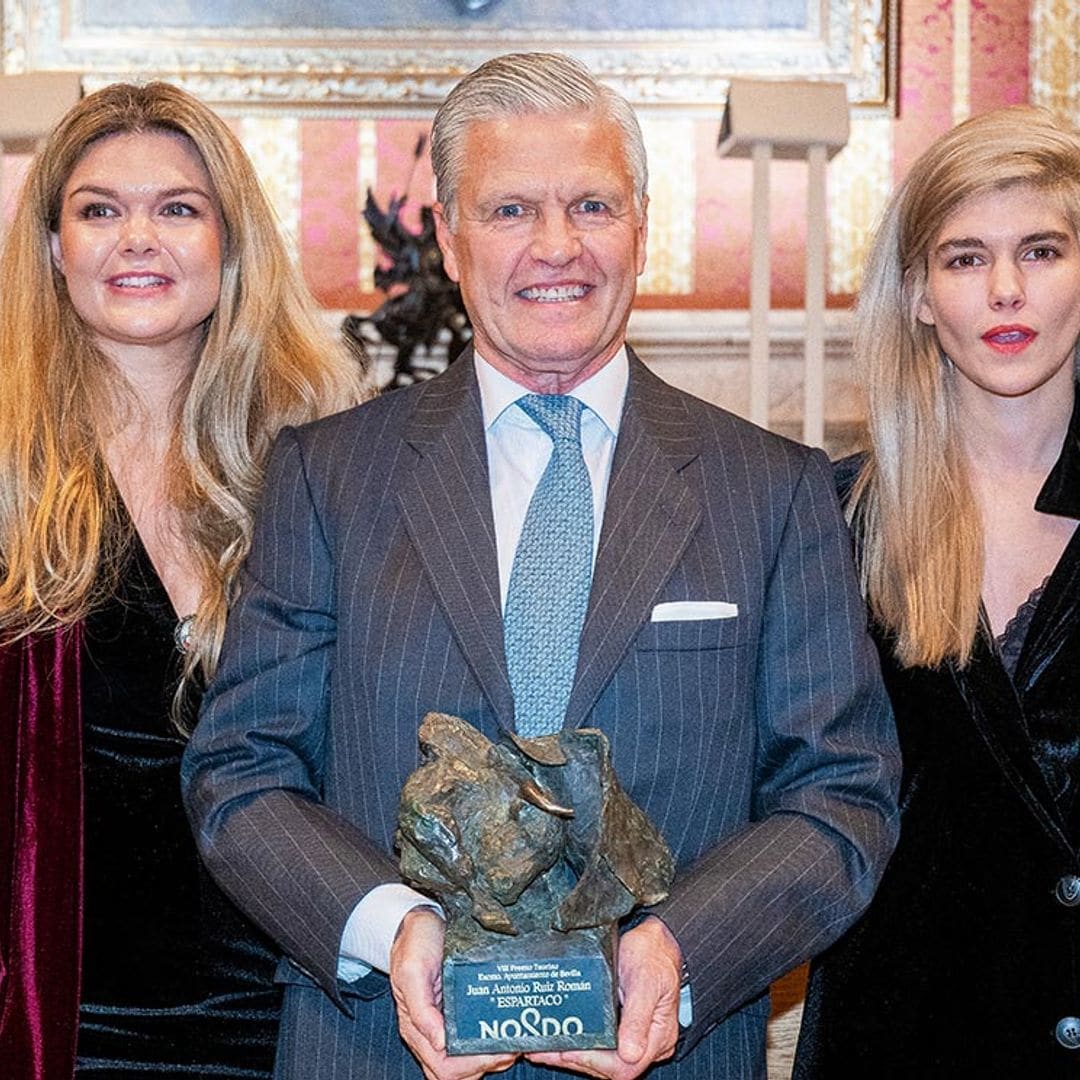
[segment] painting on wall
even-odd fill
[[[380,0],[320,0],[317,11],[317,24],[326,29],[362,31],[372,29],[456,31],[479,26],[506,31],[565,30],[810,30],[812,21],[819,18],[820,5],[809,4],[804,0],[719,0],[658,6],[653,0],[623,0],[618,4],[583,6],[575,0],[547,0],[541,7],[532,0],[398,0],[390,5]],[[301,29],[313,26],[312,5],[304,0],[237,0],[227,4],[216,0],[193,0],[153,14],[156,25],[190,29],[209,27],[286,28]],[[146,21],[146,5],[140,0],[83,0],[83,19],[88,26],[135,26]]]
[[[554,0],[538,5],[530,0],[325,0],[195,0],[148,7],[143,0],[0,0],[3,72],[52,69],[85,71],[88,86],[151,72],[173,79],[210,101],[356,113],[423,112],[439,101],[458,78],[490,55],[514,49],[559,49],[573,52],[637,104],[675,107],[685,111],[714,110],[724,99],[728,78],[734,75],[841,79],[855,105],[887,104],[892,0],[692,0],[663,5],[651,0],[614,0],[590,5]]]

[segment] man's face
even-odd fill
[[[622,345],[639,273],[644,269],[647,231],[646,206],[635,207],[633,184],[617,124],[588,112],[509,117],[475,123],[466,130],[466,162],[457,193],[453,229],[441,205],[436,203],[437,234],[449,276],[459,284],[472,324],[477,352],[503,373],[536,392],[566,392],[601,368]]]

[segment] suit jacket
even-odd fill
[[[629,382],[566,726],[598,726],[608,733],[620,783],[660,828],[676,856],[679,878],[659,911],[681,944],[691,980],[694,1020],[683,1041],[683,1061],[655,1069],[655,1076],[763,1076],[769,981],[831,942],[867,903],[895,838],[896,753],[893,728],[826,459],[663,384],[631,354]],[[400,1042],[384,976],[375,974],[348,988],[335,977],[341,931],[354,905],[373,885],[398,878],[392,851],[400,788],[418,762],[417,728],[428,709],[456,713],[493,738],[515,721],[504,656],[494,533],[479,392],[470,355],[440,377],[281,436],[273,453],[253,547],[214,683],[184,763],[189,809],[205,858],[227,892],[279,941],[290,958],[278,1067],[284,1077],[416,1077],[420,1071]],[[692,622],[650,622],[657,602],[705,599],[737,603],[737,618]],[[508,1077],[547,1075],[524,1062]]]
[[[1008,676],[995,643],[981,633],[967,668],[902,668],[896,663],[888,636],[880,633],[884,672],[895,709],[904,760],[901,839],[874,902],[863,918],[813,965],[794,1075],[803,1080],[853,1077],[1075,1077],[1080,1066],[1080,1047],[1067,1048],[1058,1038],[1059,1022],[1080,1016],[1080,741],[1076,719],[1080,690],[1080,530],[1073,535],[1035,608],[1012,679]],[[1035,505],[1041,511],[1080,519],[1080,408],[1075,412],[1061,456]],[[838,465],[840,490],[850,489],[859,462]]]

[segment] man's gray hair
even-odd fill
[[[647,190],[647,162],[642,134],[632,107],[619,93],[597,81],[584,64],[566,54],[533,52],[504,54],[487,61],[457,83],[438,110],[432,127],[431,153],[437,196],[452,227],[456,216],[455,199],[465,163],[464,149],[467,130],[471,124],[513,116],[593,111],[616,124],[621,131],[626,162],[633,180],[635,201],[639,208]]]

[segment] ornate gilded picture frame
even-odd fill
[[[836,79],[846,82],[852,104],[881,107],[890,103],[891,0],[687,0],[678,4],[658,4],[651,0],[613,0],[584,12],[567,0],[549,0],[540,15],[531,0],[277,0],[194,0],[161,7],[130,0],[0,0],[3,70],[8,73],[53,69],[80,70],[88,88],[114,80],[163,75],[217,104],[323,111],[427,113],[462,74],[492,54],[517,48],[571,50],[636,103],[685,111],[714,110],[724,99],[728,77],[740,75]]]

